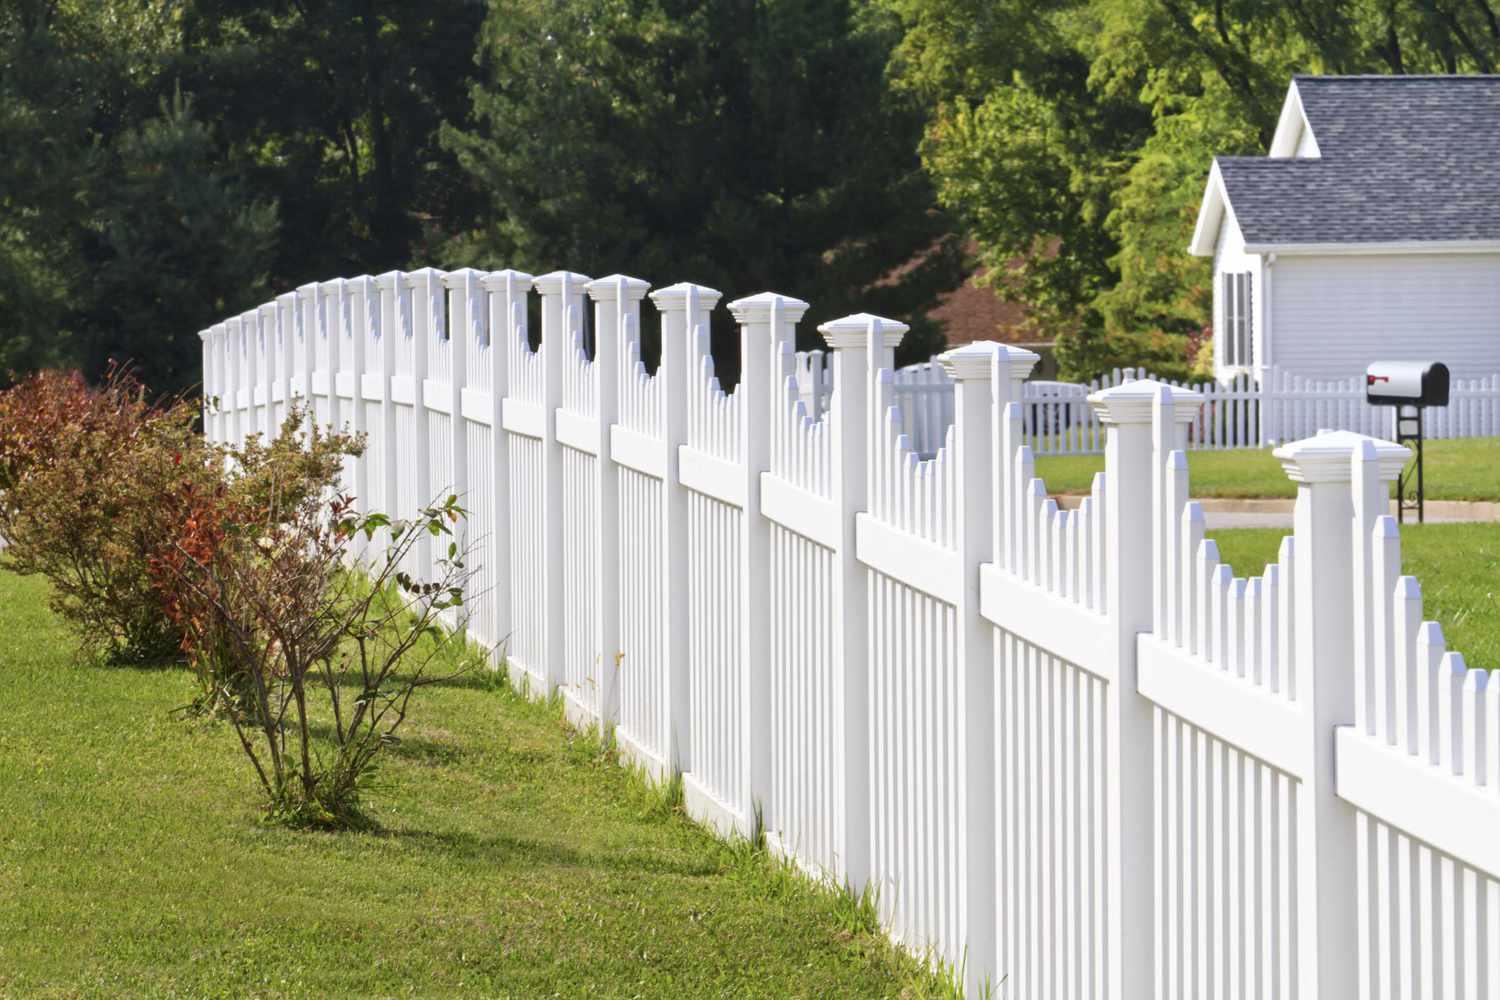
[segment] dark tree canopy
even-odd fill
[[[897,37],[890,21],[846,0],[713,0],[700,4],[638,0],[518,0],[494,5],[482,34],[485,81],[473,90],[476,129],[447,128],[445,141],[490,200],[490,210],[454,245],[452,259],[544,269],[567,266],[596,276],[621,271],[662,283],[689,279],[737,296],[772,289],[808,300],[813,307],[802,327],[808,344],[817,323],[856,310],[878,312],[914,323],[907,356],[925,359],[939,340],[924,311],[962,279],[962,260],[948,220],[936,210],[916,152],[922,121],[915,105],[889,92],[884,68]],[[893,271],[919,257],[921,262],[893,277]]]

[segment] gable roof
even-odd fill
[[[1227,209],[1237,221],[1250,252],[1287,251],[1343,245],[1364,246],[1421,243],[1500,242],[1500,76],[1393,76],[1295,77],[1268,157],[1216,157],[1190,252],[1210,256],[1220,220]],[[1303,129],[1310,130],[1317,157],[1290,156]]]

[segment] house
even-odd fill
[[[1214,352],[1216,372],[1222,379],[1248,371],[1261,380],[1272,367],[1319,379],[1359,377],[1371,360],[1441,360],[1457,378],[1500,373],[1500,76],[1295,77],[1289,89],[1267,157],[1216,157],[1188,251],[1214,258]]]

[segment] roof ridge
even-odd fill
[[[1372,73],[1368,74],[1294,74],[1292,80],[1297,81],[1377,81],[1407,82],[1422,81],[1491,81],[1500,80],[1500,73],[1484,74],[1473,73],[1457,74],[1385,74]]]

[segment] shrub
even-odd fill
[[[0,536],[5,540],[4,563],[18,573],[43,575],[51,582],[51,607],[76,628],[85,645],[129,659],[153,660],[175,653],[182,635],[163,611],[149,571],[149,558],[169,543],[177,527],[163,499],[188,480],[207,486],[220,468],[216,454],[195,431],[197,406],[179,398],[155,404],[128,371],[113,368],[99,387],[89,387],[77,372],[41,372],[0,394]]]
[[[302,401],[293,401],[276,436],[269,443],[252,434],[241,449],[224,448],[214,477],[184,476],[162,502],[175,532],[149,557],[152,579],[166,617],[181,633],[181,647],[199,683],[200,693],[189,709],[190,714],[223,715],[248,696],[247,678],[238,671],[220,623],[186,598],[180,585],[181,571],[189,559],[209,565],[225,543],[229,533],[257,525],[263,530],[289,525],[303,515],[303,507],[333,494],[345,458],[362,454],[364,438],[325,432],[308,421],[309,407]]]
[[[464,514],[455,497],[422,510],[413,520],[394,522],[382,514],[356,512],[350,499],[282,485],[277,475],[247,470],[237,483],[248,496],[250,482],[265,487],[258,508],[230,490],[197,496],[183,536],[158,566],[173,582],[173,617],[188,633],[196,655],[214,664],[201,672],[223,683],[219,699],[263,791],[270,816],[296,826],[345,827],[362,825],[359,791],[382,749],[394,743],[416,689],[455,674],[429,675],[434,655],[465,631],[463,592],[469,577],[450,526]],[[446,557],[436,560],[432,580],[416,580],[404,569],[419,537],[449,538]],[[357,535],[369,539],[388,531],[390,543],[365,574],[348,571]]]

